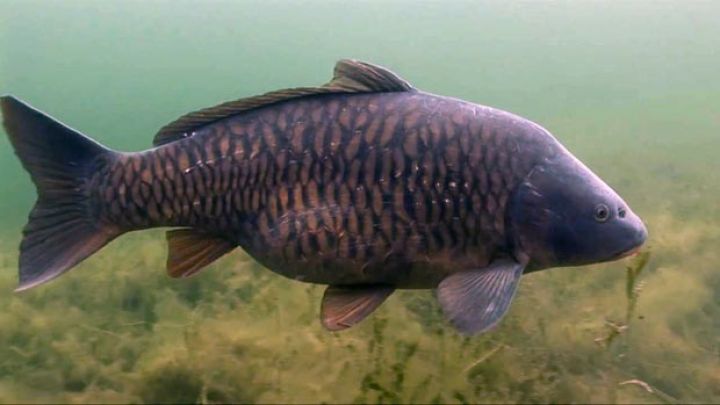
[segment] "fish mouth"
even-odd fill
[[[645,240],[647,240],[647,229],[644,225],[633,235],[632,242],[632,246],[628,249],[622,250],[615,255],[616,259],[621,259],[625,257],[632,256],[638,254],[645,243]]]
[[[620,253],[617,255],[617,259],[624,258],[635,255],[639,253],[642,247],[642,244]]]
[[[616,254],[617,259],[628,257],[639,253],[646,240],[647,236],[647,232],[644,228],[636,234],[635,240],[632,246],[628,249],[623,250]]]

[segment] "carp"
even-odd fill
[[[539,125],[505,111],[420,91],[390,70],[354,59],[338,61],[331,81],[322,86],[287,89],[225,103],[188,114],[162,128],[155,136],[153,149],[131,153],[112,151],[10,95],[0,98],[5,129],[13,148],[36,186],[38,198],[25,227],[20,248],[18,290],[26,290],[56,278],[123,233],[156,227],[169,227],[167,269],[171,277],[189,277],[238,247],[271,271],[299,281],[327,285],[321,307],[321,324],[331,332],[348,328],[368,316],[397,289],[435,289],[445,317],[464,334],[480,333],[496,325],[508,310],[522,274],[552,267],[581,265],[618,259],[639,249],[648,235],[643,223],[622,198]]]

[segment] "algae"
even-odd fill
[[[9,0],[0,11],[0,93],[13,93],[113,148],[132,151],[147,148],[156,129],[187,111],[264,91],[325,82],[336,59],[353,56],[391,67],[421,89],[504,108],[534,120],[551,130],[564,145],[620,193],[648,225],[650,238],[642,256],[611,263],[536,272],[525,276],[508,315],[496,329],[471,339],[459,335],[444,321],[431,291],[398,291],[366,321],[343,333],[327,333],[317,320],[322,287],[286,280],[264,269],[238,250],[191,279],[177,280],[166,277],[164,236],[160,230],[125,235],[56,281],[16,295],[17,251],[22,227],[35,197],[33,186],[0,133],[0,403],[141,403],[145,402],[252,403],[720,403],[720,152],[719,7],[717,2],[461,2],[110,2],[47,2]]]

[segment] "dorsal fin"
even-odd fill
[[[413,87],[406,81],[394,73],[382,67],[368,63],[355,60],[344,59],[337,62],[335,66],[333,80],[319,87],[303,87],[279,90],[260,95],[227,102],[211,107],[189,113],[162,127],[156,135],[153,142],[155,147],[187,137],[194,130],[200,127],[227,117],[268,105],[292,99],[313,95],[335,93],[361,93],[413,91]]]
[[[383,67],[360,61],[348,59],[344,59],[337,62],[334,69],[333,79],[320,88],[328,89],[332,92],[347,93],[401,92],[413,90],[413,87],[406,81],[391,71]]]

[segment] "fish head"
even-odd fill
[[[517,253],[524,255],[529,263],[529,270],[535,270],[551,267],[573,266],[615,260],[636,252],[647,238],[647,230],[642,221],[619,195],[595,174],[566,150],[542,161],[534,167],[514,193],[507,214]]]

